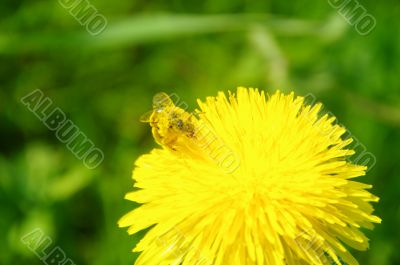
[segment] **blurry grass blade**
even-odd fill
[[[65,175],[55,180],[49,185],[48,192],[50,197],[55,201],[67,199],[74,194],[80,190],[88,185],[92,179],[93,175],[91,170],[87,170],[83,167],[77,167],[77,168],[69,172]]]
[[[289,81],[288,76],[288,65],[287,60],[284,55],[276,39],[267,29],[257,26],[252,29],[249,36],[251,42],[258,51],[264,60],[266,67],[265,73],[267,77],[267,81],[269,81],[272,85],[274,87],[282,89],[288,88]]]
[[[187,35],[247,30],[254,25],[258,25],[270,27],[280,31],[284,31],[288,32],[288,27],[292,33],[296,31],[300,34],[305,33],[316,32],[316,25],[312,22],[288,19],[280,19],[264,14],[238,14],[216,15],[165,15],[139,16],[109,26],[97,39],[94,45],[106,46],[119,45],[127,43],[138,43],[165,39]]]
[[[184,35],[193,34],[197,34],[228,31],[245,29],[246,25],[232,16],[209,16],[187,15],[160,15],[156,16],[142,16],[129,19],[113,25],[106,29],[104,33],[99,36],[96,43],[100,45],[111,45],[127,43],[134,43],[151,41]]]
[[[93,37],[83,30],[76,32],[64,32],[61,34],[56,31],[53,33],[34,33],[28,34],[24,33],[9,35],[0,32],[0,53],[13,53],[39,51],[47,52],[50,50],[58,51],[61,49],[75,49],[78,47],[88,48],[99,47],[115,47],[172,39],[179,37],[200,34],[206,34],[222,32],[243,31],[249,30],[254,26],[266,27],[274,34],[289,36],[299,36],[320,34],[320,30],[323,25],[321,22],[293,19],[282,18],[265,14],[227,14],[223,15],[165,14],[151,15],[142,15],[117,22],[109,20],[110,22],[102,34],[98,36]]]

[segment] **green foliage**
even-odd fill
[[[194,110],[196,99],[215,94],[219,90],[233,90],[239,85],[257,87],[271,92],[278,89],[304,95],[311,93],[326,106],[377,159],[377,164],[361,181],[374,184],[373,193],[382,198],[375,211],[384,221],[372,231],[365,231],[371,240],[370,251],[354,253],[361,265],[387,265],[400,263],[398,248],[400,244],[400,212],[399,201],[400,179],[397,163],[400,158],[400,31],[398,24],[400,5],[397,1],[362,1],[363,6],[377,19],[377,26],[368,36],[361,36],[325,1],[250,1],[228,0],[186,1],[117,1],[95,0],[89,1],[109,21],[105,31],[97,36],[91,36],[57,0],[24,1],[5,0],[0,4],[0,81],[0,129],[1,139],[0,172],[0,264],[43,264],[19,239],[38,227],[51,239],[53,247],[59,246],[78,265],[132,264],[137,255],[129,252],[141,236],[128,237],[126,231],[117,227],[117,220],[135,206],[122,198],[132,187],[131,173],[135,159],[155,146],[148,126],[138,122],[140,115],[151,109],[151,98],[157,92],[177,93]],[[20,102],[20,98],[38,88],[77,125],[104,153],[105,159],[98,168],[91,170],[86,168],[51,131]]]

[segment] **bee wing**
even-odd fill
[[[140,117],[140,121],[146,123],[150,122],[152,114],[153,114],[153,111],[150,111],[144,114]]]
[[[158,92],[160,93],[155,94],[153,98],[153,108],[157,110],[159,110],[163,109],[167,107],[174,106],[174,104],[169,95],[163,92]]]

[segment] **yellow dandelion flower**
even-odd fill
[[[349,162],[347,158],[355,153],[347,147],[353,140],[342,137],[347,130],[334,122],[336,118],[320,114],[321,104],[307,105],[302,97],[295,97],[293,93],[287,95],[278,92],[266,98],[264,92],[256,89],[238,88],[236,94],[219,93],[216,97],[210,97],[204,102],[198,101],[199,109],[196,116],[171,103],[165,94],[158,94],[154,101],[154,110],[142,120],[150,122],[154,137],[161,146],[142,156],[136,162],[133,174],[136,190],[126,195],[126,199],[142,204],[119,220],[119,227],[129,227],[128,232],[132,234],[150,227],[149,231],[133,250],[141,253],[135,264],[142,265],[174,264],[193,265],[207,264],[223,265],[338,264],[358,264],[344,245],[360,250],[368,249],[368,240],[359,228],[372,228],[372,223],[380,223],[380,218],[372,215],[373,209],[370,203],[379,199],[367,191],[372,186],[355,181],[354,178],[365,175],[366,167]]]

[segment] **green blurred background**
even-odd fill
[[[400,156],[400,34],[399,26],[400,2],[363,0],[361,4],[376,18],[377,26],[369,35],[362,36],[326,1],[256,1],[222,0],[191,1],[179,0],[164,1],[124,0],[117,1],[93,0],[89,2],[109,21],[103,33],[93,37],[57,0],[2,0],[0,7],[0,128],[1,140],[0,173],[0,264],[43,264],[20,240],[21,236],[39,227],[78,265],[132,264],[136,257],[131,251],[139,236],[129,237],[124,229],[117,228],[117,219],[135,206],[122,198],[132,187],[131,173],[135,159],[155,146],[148,125],[139,123],[138,117],[150,109],[152,96],[158,91],[175,92],[193,109],[196,99],[215,94],[220,90],[234,90],[238,85],[256,87],[272,92],[278,89],[287,92],[293,90],[300,95],[313,94],[377,157],[377,164],[361,181],[374,184],[373,192],[382,198],[375,211],[384,221],[372,231],[366,231],[371,240],[370,250],[366,252],[352,251],[361,264],[381,265],[400,264],[400,181],[398,163]],[[103,163],[94,170],[87,169],[48,128],[20,102],[21,97],[38,88],[77,125],[106,154]]]

